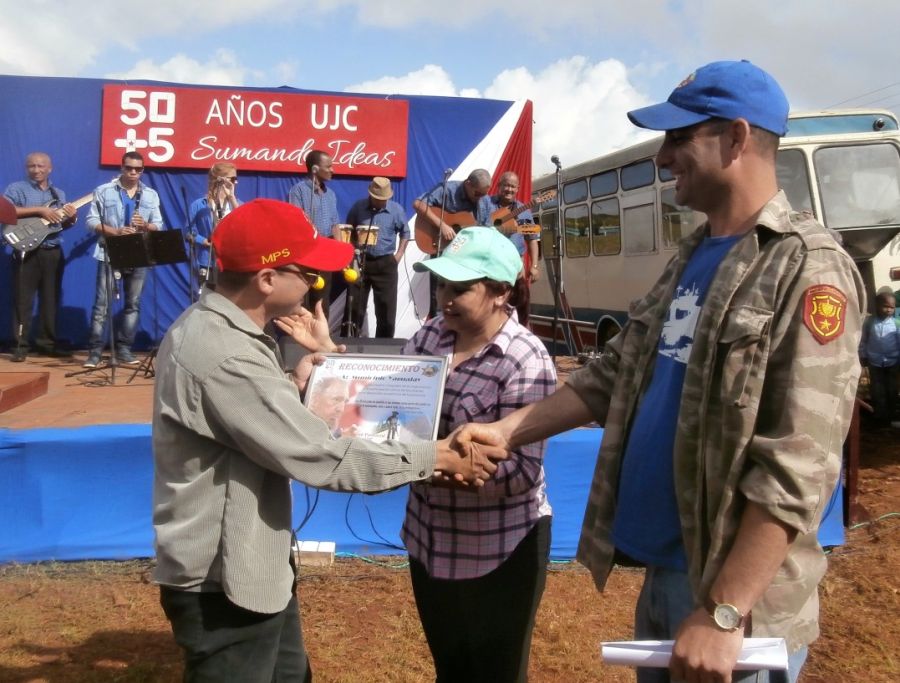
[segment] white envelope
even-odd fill
[[[660,641],[647,641],[622,641],[601,643],[601,654],[604,661],[609,664],[648,667],[668,667],[674,640]],[[735,670],[788,670],[788,657],[784,638],[745,638],[743,646],[736,663]]]

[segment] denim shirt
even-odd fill
[[[379,257],[395,253],[397,246],[397,236],[402,240],[410,239],[410,234],[407,218],[402,207],[395,201],[389,200],[384,208],[376,210],[371,209],[369,199],[365,198],[356,202],[351,208],[347,215],[347,224],[354,225],[369,225],[370,221],[379,228],[376,244],[367,248],[367,254],[371,257]]]
[[[117,179],[111,182],[97,187],[94,192],[94,198],[90,205],[90,209],[86,220],[88,229],[99,233],[101,223],[114,227],[125,227],[124,217],[125,211],[120,193],[123,188]],[[160,230],[164,229],[160,208],[160,200],[156,191],[139,182],[140,201],[137,211],[146,222],[154,224]],[[105,260],[105,251],[102,245],[102,240],[98,240],[93,256],[100,261]]]

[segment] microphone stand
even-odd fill
[[[106,318],[108,326],[108,340],[110,347],[110,358],[106,365],[100,363],[97,367],[66,373],[66,378],[84,374],[89,374],[106,368],[110,368],[110,377],[108,381],[104,380],[95,383],[100,385],[107,383],[111,385],[115,385],[116,370],[118,366],[115,338],[115,317],[113,307],[113,296],[117,301],[120,295],[114,269],[110,261],[109,250],[107,244],[107,238],[101,233],[99,240],[103,255],[103,261],[102,266],[105,272],[106,302]],[[102,204],[98,199],[96,203],[100,226],[106,225]]]
[[[556,225],[554,235],[554,254],[552,258],[554,262],[554,270],[552,287],[554,296],[554,307],[551,338],[553,343],[552,358],[555,363],[557,352],[557,332],[559,325],[561,302],[561,294],[563,290],[562,267],[561,257],[562,253],[562,223],[563,219],[562,210],[561,164],[555,154],[551,159],[556,168],[555,175],[557,196],[556,215]],[[569,348],[568,340],[564,334],[567,350],[571,356],[571,348]]]
[[[442,182],[441,204],[437,232],[437,240],[435,244],[435,257],[440,256],[443,249],[443,234],[441,228],[444,222],[444,216],[446,211],[447,195],[447,187],[449,178],[453,171],[452,167],[445,170]],[[437,315],[436,282],[436,276],[430,272],[429,277],[430,300],[428,317],[432,318]]]
[[[182,185],[181,190],[187,224],[189,232],[187,239],[189,246],[189,296],[191,304],[195,303],[200,286],[199,279],[199,261],[196,248],[196,225],[194,219],[190,214],[190,205],[187,198],[186,188]],[[197,284],[195,288],[195,268],[197,271]]]
[[[447,195],[447,187],[448,181],[453,169],[449,168],[445,170],[442,182],[442,200],[440,210],[436,248],[436,255],[439,257],[443,249],[443,234],[441,228],[443,224],[446,209]]]

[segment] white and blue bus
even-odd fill
[[[663,138],[659,137],[563,170],[561,174],[561,195],[543,204],[535,214],[542,228],[542,251],[546,274],[532,289],[531,326],[546,342],[550,342],[553,317],[558,317],[557,340],[568,344],[572,352],[599,348],[620,329],[627,316],[629,303],[647,292],[673,254],[680,239],[703,223],[705,216],[675,203],[674,177],[656,166],[655,157]],[[858,264],[870,293],[890,283],[890,268],[900,265],[900,135],[897,118],[888,111],[848,109],[791,114],[788,133],[781,141],[777,163],[779,183],[795,210],[811,212],[821,223],[839,232],[845,247]],[[560,307],[554,310],[553,281],[558,200],[563,220],[561,265],[564,290]],[[554,173],[533,180],[534,196],[557,186]]]

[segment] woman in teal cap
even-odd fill
[[[541,442],[521,448],[500,465],[493,478],[479,490],[416,484],[411,487],[402,535],[409,553],[412,584],[422,624],[434,661],[438,683],[453,681],[502,683],[527,680],[528,658],[535,615],[544,589],[550,542],[551,511],[546,496],[542,462],[545,444]],[[404,354],[448,355],[451,364],[443,399],[439,429],[441,437],[467,422],[492,422],[555,391],[555,368],[542,342],[518,322],[511,295],[523,263],[513,243],[492,227],[472,227],[461,230],[440,257],[414,264],[416,271],[430,270],[437,278],[438,315],[423,326],[406,345]]]

